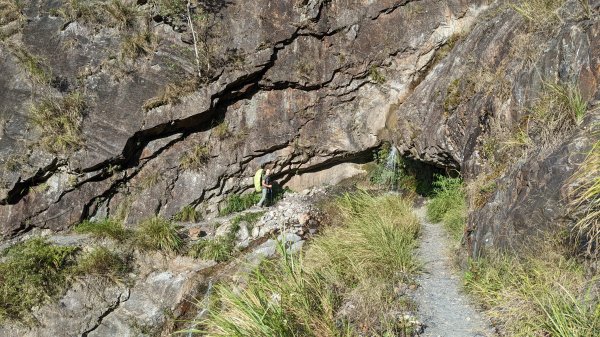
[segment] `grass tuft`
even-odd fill
[[[574,234],[578,247],[582,245],[587,255],[591,257],[596,257],[600,256],[600,154],[600,141],[596,141],[586,158],[576,171],[571,180],[576,186],[570,193],[569,212],[576,221],[573,227]]]
[[[219,213],[221,215],[227,215],[233,213],[242,211],[247,209],[251,207],[260,201],[261,194],[257,192],[252,193],[243,195],[234,194],[227,198],[225,203],[225,207],[220,210]]]
[[[120,29],[132,28],[134,26],[138,13],[135,7],[132,6],[125,3],[120,0],[113,0],[109,3],[102,6],[104,10],[108,13],[114,23],[114,25]]]
[[[170,83],[165,86],[155,97],[151,98],[144,102],[143,107],[144,111],[149,111],[153,109],[167,104],[174,105],[181,103],[181,97],[192,93],[198,89],[199,85],[199,81],[196,79],[191,79],[189,80],[185,80],[179,83]]]
[[[99,238],[110,238],[117,241],[124,241],[131,235],[124,227],[122,222],[115,219],[109,218],[100,220],[96,221],[92,221],[86,220],[76,226],[74,229],[75,233],[90,234]]]
[[[229,260],[232,256],[234,249],[234,245],[232,241],[228,236],[222,236],[212,239],[202,239],[195,243],[190,249],[188,254],[194,258],[201,258],[209,260],[213,260],[217,262],[225,262]]]
[[[263,212],[259,212],[247,213],[239,215],[235,217],[231,220],[232,225],[238,225],[243,222],[246,222],[251,225],[255,224],[265,213],[264,210]]]
[[[32,81],[37,84],[49,84],[52,78],[52,74],[50,69],[44,60],[40,57],[36,56],[32,54],[23,47],[15,47],[12,49],[15,49],[14,53],[17,58],[19,62],[26,70],[29,74]]]
[[[145,30],[132,33],[124,37],[121,43],[121,59],[124,60],[124,59],[135,60],[140,57],[148,54],[152,52],[154,43],[154,38],[152,34],[149,30]]]
[[[235,247],[235,240],[240,227],[239,222],[234,223],[233,220],[228,232],[224,235],[211,239],[203,239],[194,244],[190,249],[188,253],[191,257],[213,260],[217,262],[227,262],[233,255]]]
[[[70,272],[68,268],[74,264],[77,247],[62,247],[53,245],[40,238],[33,238],[3,251],[4,258],[0,264],[0,322],[7,319],[20,320],[26,319],[30,309],[60,295],[66,287]]]
[[[142,222],[135,234],[135,243],[142,249],[148,249],[159,250],[167,252],[178,252],[182,247],[184,242],[177,232],[175,226],[169,221],[160,217],[156,216]]]
[[[85,105],[83,94],[77,92],[73,92],[66,95],[61,99],[45,98],[35,105],[30,110],[30,117],[31,121],[41,132],[40,143],[44,149],[54,153],[62,153],[79,148],[83,142],[81,135],[81,127]]]
[[[184,207],[172,217],[174,221],[187,222],[197,222],[197,221],[202,219],[201,213],[195,210],[194,206],[190,205],[188,205]]]
[[[231,136],[231,132],[229,129],[229,124],[227,121],[223,121],[215,126],[212,130],[213,134],[220,140],[223,140]]]
[[[454,238],[458,239],[462,236],[464,227],[466,223],[467,206],[466,199],[466,195],[462,180],[459,178],[451,178],[438,175],[436,181],[434,181],[434,195],[427,207],[427,216],[430,221],[435,222],[441,222],[451,234]]]
[[[180,167],[184,170],[198,170],[204,166],[210,159],[210,148],[206,145],[196,145],[190,150],[184,152],[179,161]]]
[[[124,259],[116,253],[111,251],[105,247],[95,247],[78,258],[77,265],[74,269],[74,273],[77,275],[91,275],[113,279],[120,279],[129,271],[129,267]]]

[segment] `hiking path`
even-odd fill
[[[424,264],[424,273],[418,277],[419,288],[416,292],[416,300],[419,306],[420,317],[425,325],[425,331],[419,336],[428,337],[489,337],[496,336],[488,319],[483,316],[470,301],[466,294],[461,290],[461,278],[456,269],[452,264],[453,244],[447,233],[441,224],[434,224],[427,221],[425,205],[414,210],[422,224],[422,232],[421,241],[418,251],[418,256]]]

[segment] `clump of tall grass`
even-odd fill
[[[596,297],[590,291],[597,280],[586,281],[583,270],[576,261],[566,258],[546,248],[544,253],[522,257],[495,252],[488,257],[471,262],[468,272],[465,274],[466,288],[486,308],[487,312],[509,336],[538,336],[573,337],[596,336],[600,335],[600,306]]]
[[[182,248],[184,243],[182,238],[179,235],[173,223],[159,216],[155,216],[144,221],[140,224],[135,234],[135,242],[137,246],[143,249],[148,249],[161,250],[167,252],[177,252]]]
[[[79,147],[83,142],[81,135],[81,126],[83,119],[83,112],[86,106],[83,94],[76,92],[72,92],[59,99],[47,97],[43,99],[37,104],[31,107],[30,112],[30,117],[32,124],[36,126],[41,132],[40,144],[47,150],[54,153],[64,152],[68,150],[73,150]]]
[[[394,196],[386,196],[374,197],[365,192],[359,192],[355,194],[347,194],[339,198],[337,202],[343,226],[325,229],[323,235],[316,238],[311,248],[306,254],[306,259],[314,265],[329,264],[329,268],[339,268],[338,275],[346,277],[350,281],[352,277],[358,277],[362,275],[377,275],[383,278],[389,278],[395,275],[411,275],[418,271],[421,266],[412,254],[420,228],[420,224],[413,214],[410,201]]]
[[[110,238],[117,241],[123,241],[129,238],[130,234],[123,225],[122,221],[112,218],[107,218],[95,221],[86,220],[74,227],[75,233],[90,234],[99,238]]]
[[[442,222],[448,231],[456,238],[460,238],[463,232],[464,227],[466,223],[467,209],[466,194],[462,179],[458,178],[454,178],[438,175],[433,183],[434,187],[434,195],[427,206],[427,216],[430,221],[435,222]]]
[[[188,205],[183,207],[180,211],[173,216],[173,220],[177,221],[188,222],[196,222],[202,218],[202,216],[200,212],[196,211],[195,207],[191,205]]]
[[[127,262],[118,254],[105,247],[95,247],[78,258],[77,265],[74,269],[74,273],[77,275],[91,275],[109,278],[110,279],[120,279],[129,269]]]
[[[198,144],[191,149],[187,151],[181,156],[180,161],[180,167],[184,170],[198,170],[208,163],[210,159],[210,148],[206,145],[202,145]]]
[[[253,193],[241,195],[237,194],[234,194],[228,197],[225,202],[225,205],[219,212],[220,215],[227,215],[233,213],[242,211],[247,209],[258,203],[261,197],[261,193],[254,192]]]
[[[6,319],[20,320],[26,318],[30,309],[60,295],[66,288],[70,274],[70,268],[75,262],[76,247],[64,247],[52,245],[44,239],[34,238],[14,246],[6,250],[2,254],[4,258],[0,265],[0,322]]]
[[[576,171],[571,180],[576,186],[569,194],[570,199],[569,206],[569,212],[576,220],[573,229],[574,235],[577,243],[582,244],[588,256],[595,257],[600,256],[600,141],[597,141],[592,147],[586,158]]]
[[[542,141],[546,141],[550,139],[558,133],[569,129],[582,123],[587,109],[587,103],[583,98],[580,91],[576,85],[569,85],[549,82],[545,82],[541,95],[537,101],[531,109],[534,125],[529,127],[531,136],[542,135]]]
[[[213,260],[217,262],[226,262],[233,256],[235,248],[235,240],[240,229],[240,223],[232,221],[231,226],[226,234],[212,239],[202,239],[200,240],[190,247],[188,254],[192,257]]]
[[[279,248],[281,258],[277,260],[264,261],[251,275],[244,286],[222,285],[218,287],[216,303],[209,311],[208,317],[200,323],[200,329],[208,336],[354,336],[360,331],[370,335],[391,335],[403,328],[410,335],[410,327],[386,323],[399,320],[387,316],[390,312],[406,310],[405,301],[401,301],[393,292],[392,285],[410,278],[421,267],[412,254],[420,227],[416,218],[411,212],[411,203],[396,196],[385,196],[375,197],[362,192],[352,195],[346,195],[335,201],[344,226],[330,226],[309,246],[305,254],[293,255],[287,253],[282,243]],[[344,313],[342,308],[346,302],[360,312]],[[361,303],[370,299],[377,299],[377,305]],[[369,312],[362,312],[363,308],[369,308]]]

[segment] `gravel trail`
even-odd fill
[[[419,287],[416,293],[416,299],[419,306],[420,317],[425,325],[424,333],[419,336],[467,337],[489,337],[496,336],[487,319],[477,311],[460,288],[461,277],[452,266],[452,242],[440,224],[432,224],[426,220],[424,206],[414,210],[422,224],[422,231],[421,244],[418,250],[419,257],[425,263],[424,272],[418,279]]]

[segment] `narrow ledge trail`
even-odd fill
[[[425,331],[419,336],[426,337],[490,337],[497,336],[487,319],[472,305],[467,297],[460,288],[460,277],[452,266],[452,244],[450,239],[441,224],[433,224],[427,221],[425,205],[414,210],[422,225],[421,243],[418,249],[418,256],[424,264],[424,273],[418,277],[419,288],[416,292],[416,300],[419,306],[420,317],[425,325]]]

